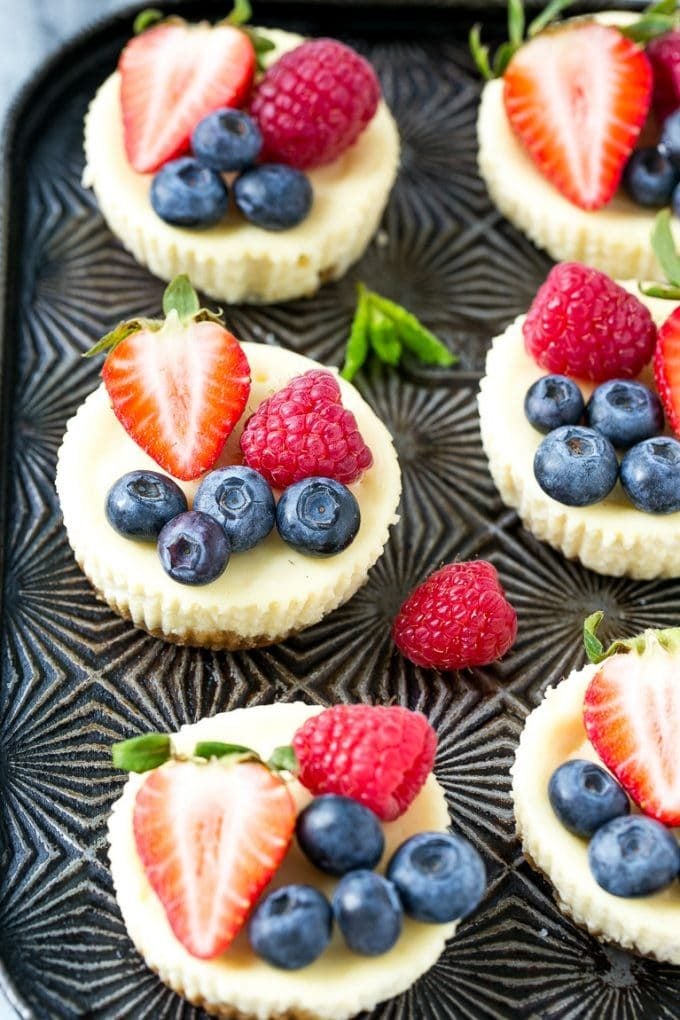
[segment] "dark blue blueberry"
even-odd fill
[[[109,491],[105,506],[106,517],[113,528],[124,537],[155,541],[165,524],[179,514],[187,510],[187,500],[181,488],[171,479],[157,472],[144,470],[138,470],[127,473],[116,481]]]
[[[355,497],[346,486],[330,478],[311,477],[289,486],[279,500],[276,517],[279,534],[285,542],[300,552],[320,556],[330,556],[341,552],[351,544],[359,529],[361,519],[359,506]]]
[[[644,512],[665,514],[680,511],[680,441],[670,437],[661,436],[656,438],[648,439],[631,448],[623,457],[620,472],[621,482],[626,494],[635,507]]]
[[[553,809],[560,822],[571,832],[585,838],[591,837],[600,826],[614,818],[628,814],[630,809],[628,798],[623,788],[612,775],[595,763],[585,760],[575,759],[566,762],[555,770],[551,777],[548,788],[548,796]]]
[[[265,164],[245,171],[234,182],[234,201],[245,217],[256,226],[273,231],[284,230],[294,227],[306,218],[312,205],[313,193],[309,180],[301,171],[282,164]]]
[[[208,514],[219,522],[227,535],[232,552],[241,552],[253,548],[269,534],[274,526],[276,515],[276,506],[273,493],[268,483],[257,471],[245,466],[231,466],[211,471],[201,482],[194,498],[193,509]]]
[[[453,834],[434,832],[422,832],[408,839],[396,850],[389,863],[386,876],[396,887],[406,914],[420,921],[432,923],[444,923],[467,916],[480,902],[486,887],[486,872],[481,856],[469,842]]]
[[[262,136],[256,122],[247,114],[239,110],[227,108],[215,111],[202,119],[193,131],[191,142],[194,155],[202,164],[216,171],[227,172],[241,171],[255,163],[262,146]]]
[[[190,585],[202,585],[210,583],[223,573],[228,563],[230,552],[229,542],[222,528],[216,520],[204,513],[192,510],[179,515],[164,526],[158,537],[158,551],[163,568],[173,580]]]
[[[332,902],[335,919],[349,948],[356,953],[368,956],[382,955],[392,948],[399,938],[403,923],[403,911],[397,891],[393,884],[373,871],[359,870],[347,874],[339,882],[334,893]]]
[[[260,957],[275,967],[287,970],[295,970],[309,965],[319,957],[329,943],[331,937],[333,916],[330,904],[324,895],[311,886],[302,884],[291,884],[277,889],[261,900],[254,910],[249,923],[248,934],[253,951]]]
[[[624,170],[622,182],[630,198],[637,204],[645,207],[658,208],[669,205],[674,190],[680,179],[680,174],[667,155],[659,149],[652,147],[635,150],[630,156]]]
[[[561,375],[547,375],[537,380],[529,389],[525,397],[524,406],[525,415],[532,426],[544,434],[562,425],[576,425],[580,420],[584,411],[584,402],[580,389],[573,380]]]
[[[372,869],[377,865],[383,853],[385,840],[380,822],[372,811],[355,800],[347,797],[332,794],[317,797],[298,815],[296,826],[296,833],[299,845],[309,860],[322,871],[338,877],[356,869]]]
[[[606,436],[616,448],[626,449],[645,439],[658,435],[663,431],[664,417],[662,406],[658,396],[641,383],[629,380],[610,380],[599,385],[593,392],[586,409],[588,424]]]
[[[588,852],[589,865],[594,878],[600,886],[613,895],[624,897],[633,897],[650,895],[668,886],[677,876],[680,869],[680,848],[672,832],[659,822],[646,816],[630,815],[614,819],[600,827],[590,841]]]
[[[680,108],[668,116],[663,123],[659,148],[670,160],[674,165],[680,169]]]
[[[164,165],[153,178],[150,195],[152,207],[159,217],[170,224],[180,226],[208,226],[216,223],[224,217],[228,207],[228,190],[219,174],[190,157],[182,157]]]
[[[596,430],[578,426],[563,426],[551,432],[543,439],[536,452],[534,460],[534,474],[539,485],[550,497],[563,504],[571,506],[586,506],[603,500],[615,485],[618,472],[618,463],[612,443]]]

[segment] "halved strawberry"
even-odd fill
[[[278,869],[292,838],[296,819],[295,805],[284,781],[260,763],[212,760],[208,762],[171,761],[149,774],[137,794],[132,822],[137,849],[149,882],[160,899],[175,936],[193,956],[208,959],[224,953],[242,927],[259,894]]]
[[[617,654],[605,660],[589,684],[584,701],[584,724],[589,738],[604,764],[611,770],[643,812],[671,827],[680,825],[680,681],[680,658],[660,645],[650,632],[644,653]]]
[[[546,31],[521,47],[513,57],[504,73],[504,98],[506,113],[514,130],[539,170],[567,198],[582,209],[597,209],[609,201],[617,189],[626,160],[633,149],[649,110],[652,85],[651,67],[643,50],[612,27],[586,22]]]
[[[230,25],[222,24],[213,27],[206,23],[192,25],[172,21],[150,29],[135,37],[127,45],[120,56],[121,98],[126,153],[133,169],[141,173],[152,173],[169,160],[188,151],[191,131],[204,116],[221,107],[238,106],[245,101],[253,80],[256,65],[253,45],[245,33]]]
[[[653,363],[656,386],[669,424],[676,434],[680,435],[680,307],[677,307],[659,328]]]

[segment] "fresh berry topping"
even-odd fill
[[[610,894],[621,897],[637,897],[650,895],[663,889],[674,881],[680,870],[680,849],[672,833],[660,823],[652,819],[639,816],[627,816],[614,819],[597,830],[588,847],[588,861],[595,881]]]
[[[377,956],[388,952],[398,941],[403,925],[403,912],[398,894],[393,884],[380,875],[368,870],[357,870],[344,876],[336,887],[332,902],[334,916],[349,949],[358,954],[368,956]]]
[[[241,447],[246,463],[262,474],[273,487],[283,489],[302,479],[314,476],[328,477],[347,485],[357,481],[372,464],[372,454],[362,439],[353,413],[343,407],[340,388],[335,376],[325,370],[312,370],[295,378],[284,388],[261,403],[246,425],[241,437]]]
[[[340,876],[357,869],[373,869],[379,862],[384,850],[385,840],[379,820],[373,812],[352,798],[330,794],[316,798],[299,814],[296,825],[296,834],[299,845],[307,857],[319,870],[335,876]]]
[[[173,518],[187,510],[186,496],[175,482],[163,475],[153,471],[139,470],[127,473],[116,481],[107,494],[105,510],[107,518],[112,527],[124,537],[155,541],[165,524]]]
[[[620,468],[620,476],[622,485],[626,494],[635,507],[643,512],[667,514],[680,511],[680,441],[670,437],[659,436],[644,441],[631,448],[624,456]]]
[[[620,449],[626,449],[643,440],[657,435],[663,431],[664,421],[663,410],[658,396],[647,387],[638,382],[629,380],[611,380],[602,384],[595,389],[588,403],[586,411],[588,424],[606,436],[614,446]]]
[[[234,183],[234,199],[237,206],[246,218],[256,226],[271,231],[285,230],[296,226],[308,217],[313,201],[313,192],[309,179],[302,171],[282,164],[271,163],[249,169],[238,176]]]
[[[626,378],[636,376],[651,358],[656,340],[656,328],[649,311],[637,298],[599,271],[577,263],[563,263],[554,266],[537,293],[522,326],[526,349],[539,365],[550,372],[597,381],[620,377]]]
[[[133,440],[165,470],[175,477],[184,480],[194,479],[213,467],[244,409],[250,390],[250,374],[247,359],[236,338],[202,309],[186,277],[178,277],[166,290],[164,300],[165,322],[134,321],[122,324],[91,352],[112,347],[101,372],[116,416]]]
[[[652,105],[659,121],[663,121],[680,106],[680,31],[671,31],[647,43],[646,52],[652,68],[653,82]]]
[[[680,169],[680,108],[668,116],[663,123],[659,146],[659,150],[663,153],[676,168]]]
[[[221,109],[210,114],[198,123],[191,136],[191,144],[194,155],[202,164],[216,171],[225,172],[239,172],[254,164],[262,148],[262,137],[257,125],[251,117],[242,111],[234,109]]]
[[[359,530],[361,519],[359,504],[350,490],[344,485],[330,478],[314,477],[305,479],[288,487],[281,496],[276,511],[277,529],[282,540],[301,553],[316,556],[332,556],[344,551],[353,541]]]
[[[333,914],[330,904],[324,895],[311,886],[302,884],[291,884],[277,889],[268,895],[258,904],[253,912],[248,928],[250,943],[256,955],[275,967],[287,970],[295,970],[309,965],[320,956],[330,941],[333,921]]]
[[[164,526],[158,537],[158,552],[163,568],[172,579],[180,583],[192,585],[202,585],[210,583],[220,576],[226,568],[230,554],[229,542],[220,524],[207,514],[192,510],[177,516]]]
[[[670,315],[659,329],[658,340],[654,353],[654,374],[656,386],[668,423],[676,434],[680,435],[680,307],[678,307]]]
[[[548,794],[551,805],[558,819],[568,830],[576,835],[587,838],[591,837],[599,827],[614,818],[628,814],[630,810],[628,798],[623,788],[611,774],[593,762],[574,758],[564,763],[553,772],[548,787]]]
[[[616,777],[643,812],[668,825],[680,825],[680,768],[677,750],[680,733],[680,688],[677,657],[661,645],[653,632],[648,632],[643,652],[614,655],[604,661],[588,686],[584,702],[584,722],[586,731],[602,762]]]
[[[245,922],[250,909],[279,866],[289,846],[295,823],[295,806],[284,782],[260,763],[171,762],[148,774],[136,796],[133,820],[135,843],[148,880],[161,902],[175,936],[193,956],[212,959],[225,951]]]
[[[140,173],[153,173],[168,161],[188,151],[191,133],[201,119],[211,112],[223,107],[239,106],[245,99],[252,83],[255,67],[255,56],[252,44],[245,33],[227,25],[210,26],[205,23],[196,25],[167,23],[150,29],[132,39],[123,50],[119,63],[121,78],[121,101],[127,157],[134,170]]]
[[[212,471],[202,480],[194,498],[193,509],[209,515],[219,522],[227,536],[232,553],[252,549],[270,533],[274,526],[276,514],[276,506],[273,493],[269,485],[259,473],[247,467],[235,465]]]
[[[475,909],[483,896],[486,886],[486,872],[481,856],[469,842],[453,834],[434,832],[422,832],[408,839],[396,850],[387,867],[386,877],[395,885],[405,913],[419,921],[430,923],[445,923],[465,917]]]
[[[219,173],[204,166],[192,157],[182,157],[165,164],[155,175],[151,184],[150,197],[151,205],[158,216],[166,222],[178,226],[208,226],[219,222],[226,213],[228,206],[228,191]]]
[[[399,706],[340,705],[329,708],[308,720],[297,731],[292,742],[299,765],[298,780],[314,794],[336,793],[356,800],[370,809],[384,821],[392,821],[406,811],[421,789],[432,769],[436,747],[436,735],[425,716]]]
[[[484,560],[449,564],[434,573],[412,592],[402,606],[394,622],[392,634],[396,645],[405,656],[417,665],[448,670],[488,664],[505,654],[516,638],[517,622],[515,611],[507,601],[494,567]]]
[[[660,208],[669,204],[674,190],[680,179],[680,174],[666,154],[657,148],[650,147],[636,150],[631,155],[626,165],[623,176],[623,185],[631,199],[639,205],[652,208]]]
[[[368,62],[349,47],[335,40],[322,38],[305,42],[283,56],[268,69],[257,89],[251,107],[251,113],[258,123],[264,139],[264,158],[301,169],[306,169],[332,162],[353,144],[374,116],[380,97],[380,86],[374,71]]]
[[[574,381],[563,375],[549,375],[539,378],[529,389],[525,397],[524,406],[525,416],[532,426],[545,434],[562,425],[578,424],[583,416],[584,402],[580,389]]]
[[[603,500],[613,489],[618,477],[618,462],[614,448],[607,438],[594,429],[577,426],[563,426],[549,433],[541,442],[535,453],[533,468],[536,480],[543,491],[554,500],[567,506],[588,506]]]
[[[588,22],[540,34],[521,47],[512,59],[504,74],[504,102],[509,121],[540,172],[571,202],[584,209],[596,209],[606,204],[616,192],[626,161],[633,149],[649,110],[652,82],[651,68],[643,50],[612,27]]]

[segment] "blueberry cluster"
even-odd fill
[[[590,869],[596,882],[610,894],[621,897],[633,897],[650,895],[669,886],[680,875],[680,848],[671,831],[660,822],[643,815],[630,814],[630,805],[625,790],[612,775],[595,763],[585,760],[573,759],[558,767],[551,777],[548,789],[549,800],[557,817],[568,830],[578,836],[589,839],[588,858]]]
[[[639,510],[650,513],[672,513],[680,510],[680,441],[663,435],[664,415],[658,395],[639,382],[625,379],[609,380],[596,388],[586,405],[576,383],[566,376],[548,375],[537,380],[529,389],[525,397],[524,408],[527,419],[538,430],[547,434],[537,449],[534,460],[534,473],[539,486],[553,499],[568,506],[587,506],[603,500],[619,480],[629,500]],[[624,451],[620,464],[616,452]]]
[[[190,511],[184,491],[171,479],[157,472],[144,470],[130,472],[118,479],[108,493],[105,508],[107,518],[112,527],[126,538],[156,542],[161,563],[170,577],[181,583],[195,585],[209,584],[224,572],[232,552],[245,552],[265,539],[275,526],[284,542],[301,553],[318,556],[332,556],[349,547],[358,532],[361,519],[358,501],[346,486],[330,478],[309,477],[284,489],[277,505],[272,489],[260,473],[248,467],[236,465],[217,469],[207,474],[200,483]]]
[[[220,221],[227,214],[230,186],[236,206],[249,221],[263,229],[277,231],[294,227],[306,218],[311,208],[313,197],[310,181],[302,171],[286,165],[270,163],[255,165],[262,148],[262,136],[254,120],[241,110],[226,108],[213,112],[198,123],[192,135],[192,156],[184,156],[166,163],[153,177],[150,196],[153,209],[162,220],[175,226],[194,227],[210,226]],[[230,185],[226,174],[235,175]]]
[[[275,967],[291,970],[306,966],[318,958],[329,943],[335,922],[350,950],[360,955],[379,956],[394,947],[402,931],[404,914],[424,923],[445,923],[467,916],[480,902],[486,886],[485,868],[479,853],[466,841],[449,833],[423,832],[409,838],[392,854],[384,877],[373,870],[383,856],[385,841],[380,821],[372,811],[349,797],[325,794],[312,801],[298,816],[296,834],[300,848],[317,869],[340,879],[330,901],[312,885],[296,884],[280,887],[262,899],[251,916],[248,935],[254,952]]]
[[[631,155],[626,165],[623,176],[623,185],[633,201],[645,207],[658,208],[671,204],[675,214],[680,215],[680,134],[680,108],[668,116],[663,123],[659,144],[655,147],[646,147],[635,150]]]

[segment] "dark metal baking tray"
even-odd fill
[[[169,646],[133,628],[96,600],[68,548],[53,487],[56,453],[66,421],[96,382],[97,367],[80,354],[120,317],[158,311],[163,285],[138,266],[112,237],[82,184],[81,124],[86,105],[130,33],[130,17],[107,21],[66,48],[32,83],[13,113],[5,148],[4,310],[1,461],[2,568],[0,730],[0,984],[24,1017],[199,1017],[146,969],[127,937],[113,897],[106,856],[105,820],[124,779],[109,768],[110,742],[144,728],[167,730],[227,708],[282,700],[398,702],[425,711],[440,734],[437,773],[446,789],[454,826],[481,848],[489,871],[489,893],[482,907],[461,929],[438,964],[407,994],[375,1011],[380,1020],[509,1017],[631,1019],[680,1016],[680,971],[600,944],[559,915],[548,885],[525,864],[515,838],[508,773],[523,720],[547,687],[583,659],[579,632],[584,615],[604,607],[613,633],[680,623],[680,584],[599,578],[533,539],[501,504],[488,474],[479,438],[475,391],[490,338],[527,305],[551,263],[492,208],[476,170],[475,116],[480,87],[465,47],[470,11],[436,8],[400,9],[263,4],[256,9],[259,22],[346,38],[372,58],[401,128],[403,164],[377,241],[343,281],[324,288],[315,298],[275,307],[228,309],[228,321],[241,338],[280,343],[334,365],[341,361],[358,279],[404,302],[461,354],[460,368],[434,371],[408,365],[398,373],[371,366],[357,383],[394,434],[404,473],[403,517],[367,584],[350,602],[314,627],[276,647],[232,655]],[[396,654],[389,636],[390,621],[404,594],[429,571],[448,559],[486,556],[495,563],[520,617],[518,645],[500,665],[448,675],[416,669]],[[189,12],[222,15],[224,4],[192,4]],[[486,11],[487,31],[500,33],[502,14]]]

